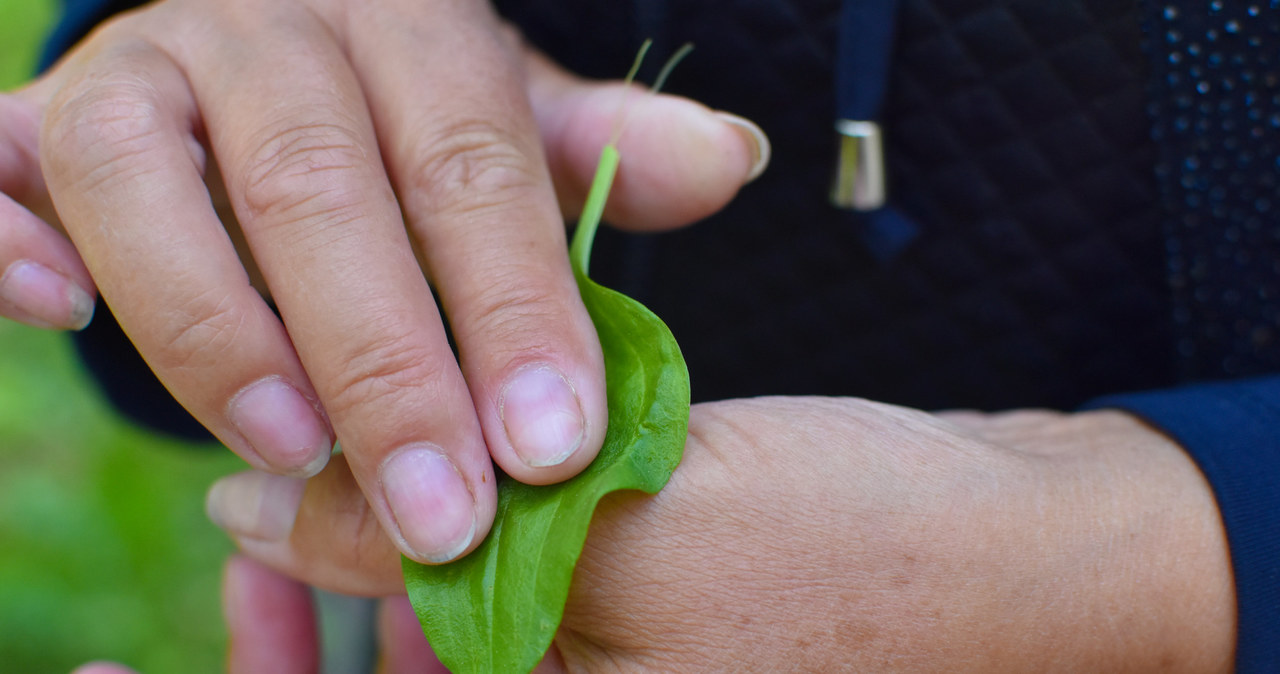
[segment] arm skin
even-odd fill
[[[83,328],[99,292],[140,354],[175,398],[218,439],[260,470],[306,477],[322,469],[337,439],[379,522],[406,555],[427,563],[451,560],[478,545],[493,520],[495,463],[521,481],[547,484],[576,474],[597,453],[607,417],[599,346],[568,266],[561,209],[573,211],[622,94],[618,85],[574,81],[528,50],[483,0],[280,0],[165,0],[110,19],[31,84],[0,98],[0,314],[51,328]],[[623,195],[617,221],[644,230],[682,225],[720,208],[765,162],[763,136],[750,123],[668,97],[655,104],[652,122],[675,116],[677,153],[713,158],[671,168],[671,144],[636,148],[631,194],[656,179],[689,181],[667,208],[639,213]],[[438,295],[459,349],[455,359],[432,290]]]
[[[1280,661],[1280,619],[1275,608],[1280,605],[1280,505],[1280,446],[1277,442],[1277,430],[1280,426],[1280,376],[1271,376],[1225,382],[1204,383],[1167,390],[1113,395],[1092,402],[1089,407],[1122,409],[1141,418],[1179,442],[1203,472],[1214,491],[1227,534],[1238,603],[1238,639],[1235,666],[1239,674],[1272,672]]]
[[[694,406],[685,460],[666,489],[653,498],[621,493],[602,504],[579,566],[555,650],[541,668],[546,671],[724,671],[748,665],[750,671],[1134,671],[1225,672],[1231,669],[1235,629],[1234,591],[1221,519],[1203,474],[1173,441],[1128,414],[1110,411],[1069,414],[1029,410],[990,415],[962,412],[936,415],[854,399],[766,398]],[[366,525],[368,511],[348,472],[338,460],[306,485],[300,506],[278,505],[294,525],[276,540],[238,538],[244,554],[293,577],[348,593],[393,594],[402,588],[396,550]],[[252,494],[250,473],[224,482]],[[212,510],[237,507],[220,499],[214,492]],[[274,506],[265,506],[246,518],[262,517]]]

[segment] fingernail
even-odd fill
[[[271,376],[254,382],[234,396],[229,404],[229,417],[246,442],[270,467],[286,470],[289,474],[301,477],[310,477],[319,472],[326,464],[332,449],[332,441],[326,426],[313,406],[297,389],[279,377]]]
[[[9,265],[0,281],[0,298],[27,314],[32,320],[26,321],[39,327],[61,329],[80,330],[87,326],[92,318],[95,306],[92,296],[68,278],[39,263],[28,260],[19,260]]]
[[[752,150],[752,164],[745,179],[744,184],[752,182],[764,172],[770,162],[771,154],[771,144],[767,136],[761,128],[753,122],[745,118],[725,112],[718,111],[714,113],[722,120],[734,126],[748,143]]]
[[[305,487],[305,479],[274,475],[258,471],[251,471],[232,475],[215,482],[206,496],[206,513],[216,526],[235,535],[271,541],[284,539],[290,534],[299,508]]]
[[[399,537],[418,560],[442,564],[457,557],[471,544],[477,528],[474,499],[460,472],[444,453],[432,445],[417,445],[398,450],[383,463],[380,474],[382,487],[399,532]]]
[[[585,418],[575,390],[559,371],[549,366],[532,366],[519,370],[502,391],[499,401],[499,414],[512,447],[524,463],[531,467],[546,467],[560,464],[580,447],[584,438]]]

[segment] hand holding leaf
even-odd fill
[[[596,505],[603,496],[618,489],[637,489],[654,494],[665,484],[679,462],[686,438],[690,396],[687,370],[677,344],[664,324],[640,304],[587,278],[589,250],[620,158],[612,144],[606,146],[570,251],[571,260],[581,293],[598,333],[605,359],[609,420],[604,446],[596,460],[581,474],[565,483],[535,487],[507,479],[500,484],[495,523],[486,541],[469,556],[445,566],[425,566],[404,560],[405,585],[427,636],[441,660],[455,672],[497,672],[530,671],[545,654],[560,622],[573,573]]]

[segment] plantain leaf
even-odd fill
[[[578,476],[557,485],[529,486],[505,477],[500,484],[495,524],[485,541],[472,554],[446,565],[424,566],[405,558],[403,566],[407,590],[425,633],[440,660],[455,672],[530,672],[547,652],[561,620],[574,568],[584,544],[590,520],[600,498],[613,491],[632,488],[654,494],[665,485],[682,457],[688,423],[690,394],[687,369],[676,342],[665,325],[637,301],[593,283],[586,275],[589,251],[619,159],[612,144],[605,148],[569,253],[581,295],[595,325],[604,354],[609,414],[606,438],[598,458]]]

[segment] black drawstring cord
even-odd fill
[[[841,10],[835,67],[837,115],[840,119],[871,121],[878,119],[887,88],[896,12],[897,0],[844,0]]]

